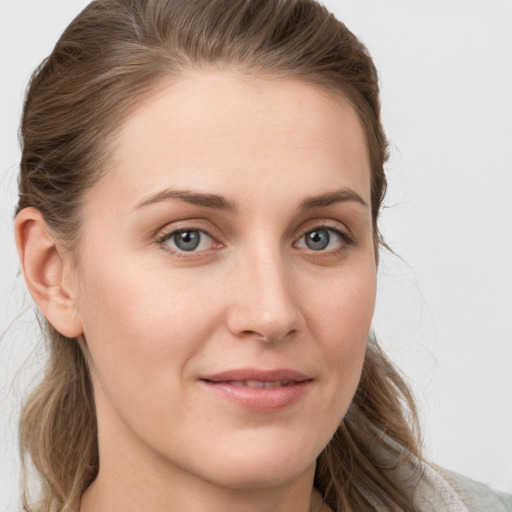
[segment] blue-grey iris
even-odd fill
[[[305,235],[305,241],[306,245],[309,249],[317,251],[325,249],[329,245],[330,239],[329,231],[320,229],[309,232]]]
[[[199,231],[184,231],[174,235],[174,241],[176,245],[180,250],[187,251],[192,251],[196,249],[199,245],[201,237]]]

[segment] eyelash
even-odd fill
[[[215,237],[213,236],[204,229],[192,226],[188,226],[183,228],[175,229],[163,233],[157,238],[157,242],[163,250],[182,259],[191,258],[200,253],[209,250],[207,249],[200,251],[186,251],[170,247],[168,242],[181,233],[192,232],[198,232],[211,238],[213,242],[213,245],[217,245],[219,249],[223,245],[216,241]]]
[[[326,251],[322,250],[307,249],[308,257],[325,258],[327,255],[334,258],[347,250],[347,246],[355,245],[355,240],[347,232],[343,231],[336,225],[327,223],[323,223],[304,230],[300,236],[294,244],[294,246],[309,233],[322,230],[335,234],[341,241],[340,247]],[[176,229],[162,233],[156,240],[163,250],[176,256],[183,259],[187,258],[191,258],[198,254],[207,251],[208,249],[197,251],[187,251],[171,248],[167,242],[181,233],[190,232],[198,232],[211,238],[214,245],[219,245],[215,249],[223,248],[222,244],[216,241],[215,237],[210,234],[207,230],[198,227],[188,226],[187,227]]]
[[[328,250],[318,250],[316,251],[312,249],[307,250],[307,257],[315,259],[319,258],[322,259],[335,259],[343,254],[348,248],[356,243],[353,237],[348,233],[340,229],[338,224],[330,223],[327,222],[308,228],[302,232],[301,236],[297,240],[294,245],[304,238],[309,233],[322,230],[335,234],[340,240],[340,246],[334,249]]]

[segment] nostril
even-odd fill
[[[277,343],[283,341],[292,337],[296,334],[296,329],[292,329],[287,332],[283,333],[274,332],[274,333],[267,332],[269,333],[260,332],[252,330],[245,330],[240,333],[241,337],[246,338],[254,338],[264,343],[270,344]]]

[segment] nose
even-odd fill
[[[268,343],[274,343],[293,338],[303,326],[303,318],[299,304],[299,298],[294,286],[293,269],[289,263],[285,260],[279,250],[271,250],[260,246],[258,250],[253,250],[239,261],[230,279],[232,295],[230,308],[227,315],[227,322],[230,330],[237,338],[255,339]]]

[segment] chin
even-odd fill
[[[210,480],[215,483],[231,489],[253,489],[277,487],[288,484],[310,472],[313,477],[316,464],[317,451],[303,444],[292,447],[274,445],[270,443],[263,447],[255,445],[253,450],[231,448],[228,454],[218,456],[210,474],[214,475]]]
[[[306,466],[295,467],[282,464],[275,464],[274,467],[265,466],[263,467],[252,463],[250,467],[246,467],[239,466],[233,470],[233,467],[225,471],[221,471],[215,474],[215,483],[234,490],[249,489],[258,489],[280,487],[300,478],[305,474],[310,472],[314,474],[316,460]]]

